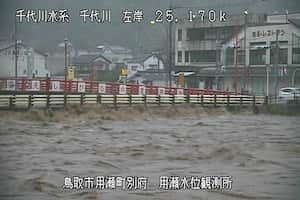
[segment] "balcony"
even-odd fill
[[[217,46],[216,41],[210,41],[212,40],[206,41],[208,40],[202,41],[194,41],[186,40],[181,42],[181,45],[177,45],[176,47],[182,49],[180,48],[191,50],[215,50]]]

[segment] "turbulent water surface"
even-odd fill
[[[300,118],[279,116],[259,115],[233,115],[225,114],[218,116],[209,116],[193,118],[137,120],[131,121],[104,121],[96,120],[73,123],[27,122],[15,120],[1,119],[0,124],[0,199],[179,199],[278,199],[300,199],[299,191],[300,185]],[[149,178],[148,189],[144,191],[130,191],[119,188],[112,190],[71,190],[63,189],[64,177],[75,176],[88,177],[105,176],[136,176]],[[216,191],[194,190],[189,189],[176,191],[163,190],[159,188],[159,176],[199,177],[212,175],[219,176],[232,176],[233,181],[231,190]]]

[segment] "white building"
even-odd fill
[[[150,54],[152,55],[148,55],[137,58],[127,60],[126,62],[128,73],[128,79],[139,83],[150,83],[154,85],[166,85],[166,75],[164,65],[164,63],[161,57],[160,57],[156,54]]]
[[[25,77],[29,78],[36,77],[44,77],[49,76],[50,78],[50,73],[47,69],[47,55],[36,50],[18,41],[17,45],[18,49],[17,70],[17,77]],[[16,57],[14,52],[15,52],[15,43],[10,43],[8,44],[4,44],[0,45],[0,77],[15,77],[15,61]]]
[[[128,59],[125,60],[127,67],[128,73],[128,77],[130,77],[139,71],[163,71],[164,69],[164,63],[162,58],[155,54],[150,54],[152,55],[148,55],[136,58]]]

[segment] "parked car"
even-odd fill
[[[279,92],[278,96],[280,100],[295,100],[299,98],[300,98],[300,88],[288,87],[284,88],[281,88],[279,91]]]

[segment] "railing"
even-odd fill
[[[204,94],[215,95],[229,95],[233,93],[227,91],[215,90],[203,89],[183,88],[165,87],[149,85],[127,84],[115,82],[109,82],[87,81],[69,81],[50,79],[42,79],[12,78],[0,78],[0,91],[30,92],[34,93],[37,92],[41,92],[72,93],[83,93],[104,94],[108,94],[112,95],[121,94],[138,95],[136,94],[145,95],[200,95]]]
[[[298,94],[296,95],[295,93],[295,95],[287,97],[281,98],[277,96],[272,96],[268,97],[268,104],[300,104],[300,95]]]
[[[122,105],[128,105],[139,104],[147,106],[148,105],[179,104],[187,103],[192,104],[198,104],[204,106],[250,106],[254,107],[258,105],[262,105],[266,103],[266,98],[263,96],[232,95],[162,95],[112,95],[90,94],[50,94],[0,94],[0,108],[5,109],[25,108],[28,109],[33,107],[40,108],[63,107],[70,105],[77,104],[81,105],[88,104],[104,104],[113,105],[116,107]]]

